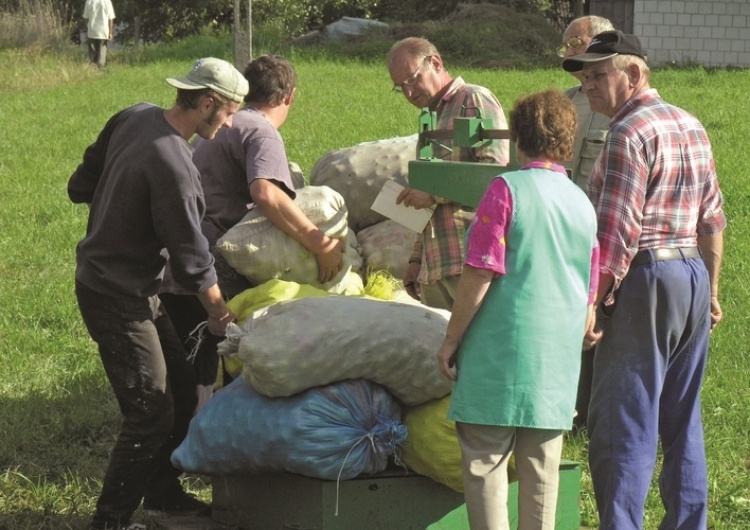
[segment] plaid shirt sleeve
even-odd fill
[[[631,141],[628,134],[611,132],[589,181],[589,194],[597,211],[598,231],[598,239],[600,247],[600,270],[619,278],[623,278],[629,267],[629,263],[638,250],[642,224],[642,215],[648,180],[648,168],[640,154],[638,146]]]

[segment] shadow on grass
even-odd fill
[[[120,414],[104,374],[92,374],[65,383],[65,387],[49,388],[42,391],[33,390],[21,398],[4,398],[1,405],[3,429],[0,433],[0,527],[4,530],[41,530],[84,529],[91,516],[101,485],[109,454],[119,428]]]

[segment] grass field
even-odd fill
[[[143,100],[170,107],[175,91],[164,82],[164,77],[185,74],[195,58],[209,54],[229,58],[227,43],[200,41],[144,52],[135,60],[118,63],[116,56],[107,71],[92,69],[81,59],[0,52],[0,205],[0,426],[0,530],[81,530],[92,513],[109,453],[119,425],[119,414],[95,349],[81,321],[73,294],[74,250],[85,229],[87,208],[70,204],[66,192],[67,179],[108,118],[123,107]],[[747,152],[750,135],[750,106],[743,100],[750,89],[750,71],[689,69],[655,70],[652,82],[666,99],[693,112],[704,123],[713,142],[728,218],[721,295],[725,319],[714,333],[703,396],[710,483],[710,518],[716,530],[745,530],[750,527],[750,322],[749,291],[750,167]],[[375,139],[413,134],[417,112],[403,98],[390,92],[391,83],[382,62],[361,63],[319,58],[309,51],[291,56],[299,73],[299,94],[283,132],[290,159],[300,164],[306,176],[318,158],[333,149]],[[508,111],[517,96],[550,86],[567,88],[574,80],[561,70],[467,70],[448,64],[452,73],[493,89]],[[597,525],[590,480],[584,463],[581,510],[582,525]],[[648,499],[646,529],[656,529],[662,514],[656,488]],[[586,463],[585,441],[574,437],[566,443],[565,456]],[[190,488],[207,499],[211,493],[199,478],[190,478]],[[157,527],[160,521],[138,516]]]

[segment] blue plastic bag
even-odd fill
[[[218,391],[192,420],[185,440],[172,454],[172,464],[186,472],[217,475],[247,472],[284,471],[316,478],[333,480],[353,478],[361,474],[371,474],[384,470],[389,457],[406,439],[407,429],[400,421],[400,407],[385,389],[367,380],[353,380],[311,389],[293,396],[281,398],[270,398],[257,393],[239,377],[228,386]]]

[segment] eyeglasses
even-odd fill
[[[579,36],[573,36],[564,43],[560,45],[556,48],[556,52],[559,57],[565,57],[567,49],[577,49],[584,45],[584,40]]]
[[[432,56],[426,56],[422,61],[415,71],[404,81],[400,84],[396,84],[392,87],[392,91],[396,93],[401,93],[404,91],[404,87],[413,87],[417,83],[419,74],[423,68],[428,62]]]

